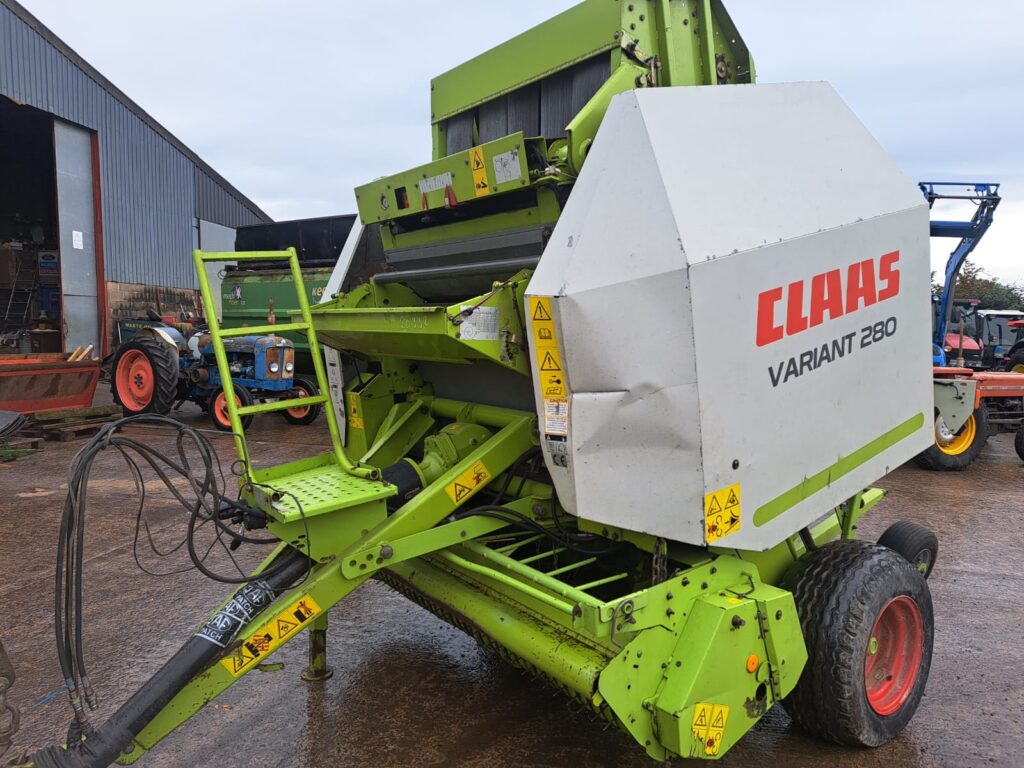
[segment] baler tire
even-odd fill
[[[152,336],[142,336],[128,341],[117,350],[111,365],[111,391],[115,403],[121,406],[124,416],[130,416],[145,413],[168,414],[177,398],[180,374],[177,350],[167,343]],[[128,373],[120,367],[140,364],[144,368],[148,367],[147,375],[152,377],[152,382],[141,391],[132,392],[126,380]],[[127,390],[122,392],[118,388]]]
[[[1024,462],[1024,423],[1018,429],[1015,436],[1014,445],[1015,450],[1019,458]]]
[[[961,453],[951,453],[934,444],[915,457],[914,461],[920,467],[933,471],[962,471],[968,468],[981,453],[989,436],[989,429],[987,407],[982,402],[970,417],[973,421],[973,428],[968,422],[957,435],[963,435],[965,430],[973,429],[974,435],[969,445]]]
[[[807,663],[793,692],[782,703],[797,725],[817,737],[843,745],[875,747],[899,735],[913,716],[923,695],[930,667],[934,629],[933,605],[925,578],[904,558],[889,549],[865,542],[842,540],[825,545],[800,559],[785,581],[793,593],[808,653]],[[894,632],[892,623],[901,612],[905,615],[904,634]],[[875,680],[868,684],[869,667]]]
[[[222,417],[227,419],[226,402],[222,411],[220,400],[222,398],[226,401],[225,391],[222,387],[214,391],[209,398],[209,414],[211,421],[218,430],[226,432],[232,432],[230,421],[222,421]],[[236,399],[238,407],[245,407],[253,404],[252,394],[244,387],[234,384]],[[240,417],[242,430],[248,429],[252,422],[254,416],[251,414]]]
[[[927,528],[908,521],[899,521],[890,526],[878,540],[878,544],[894,551],[902,556],[916,568],[927,580],[937,560],[938,548],[938,540],[936,534]]]
[[[287,409],[282,412],[284,418],[290,425],[308,425],[315,421],[319,416],[321,409],[321,405],[314,405],[299,409]],[[320,394],[317,384],[311,379],[304,377],[295,377],[294,382],[295,388],[286,396],[291,397],[295,396],[296,389],[305,393],[297,396],[306,397],[314,397]]]

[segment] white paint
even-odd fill
[[[904,177],[833,90],[825,84],[643,89],[615,97],[528,289],[530,296],[551,296],[569,397],[566,460],[544,441],[546,458],[562,502],[579,517],[695,544],[705,543],[704,496],[740,482],[742,526],[719,544],[758,551],[777,544],[931,444],[931,401],[928,209],[917,188]],[[901,289],[899,295],[760,347],[755,343],[759,293],[805,279],[835,269],[862,261],[900,250]],[[919,430],[759,528],[753,522],[754,511],[919,413],[926,415]],[[894,316],[899,329],[893,336],[774,387],[767,372],[774,364],[843,336]],[[535,374],[537,409],[547,412]]]

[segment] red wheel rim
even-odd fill
[[[291,417],[295,419],[301,419],[307,416],[310,410],[310,406],[291,408],[286,409],[286,413]],[[301,385],[297,385],[292,389],[292,394],[302,398],[310,397],[311,393],[306,388]]]
[[[216,395],[213,406],[213,415],[217,422],[225,427],[230,428],[230,416],[227,409],[227,402],[225,393],[222,389]],[[241,407],[241,403],[240,399],[236,394],[235,399],[237,407]]]
[[[864,674],[868,701],[874,711],[881,716],[888,716],[897,712],[911,694],[919,674],[924,642],[923,620],[917,603],[909,596],[898,596],[888,602],[879,615],[872,630],[866,654]]]
[[[152,366],[148,358],[141,350],[131,349],[123,353],[118,363],[116,374],[116,383],[118,396],[123,406],[132,411],[142,411],[151,403],[155,390],[155,378]]]

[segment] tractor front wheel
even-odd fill
[[[1014,442],[1015,451],[1021,460],[1024,461],[1024,423],[1017,430]]]
[[[986,406],[982,403],[967,420],[958,432],[954,434],[947,428],[940,414],[935,416],[935,444],[917,456],[914,461],[924,469],[943,471],[963,471],[980,455],[989,436],[989,426]]]
[[[227,396],[226,391],[222,388],[215,391],[209,400],[209,412],[211,420],[217,429],[228,432],[233,431],[227,406]],[[246,388],[236,385],[234,387],[236,407],[244,407],[253,404],[253,397]],[[252,423],[253,415],[241,416],[241,425],[243,430],[248,428]]]
[[[1014,353],[1010,358],[1007,365],[1006,370],[1010,372],[1024,373],[1024,349],[1020,349]]]
[[[125,416],[147,413],[168,414],[176,399],[179,376],[178,353],[171,345],[152,336],[144,336],[130,339],[118,349],[112,364],[111,389],[115,402],[121,406]]]
[[[321,409],[320,405],[307,406],[287,409],[283,411],[284,418],[288,423],[296,425],[307,425],[315,421],[319,414]],[[293,398],[302,398],[315,397],[319,395],[319,388],[311,379],[297,376],[294,380],[294,386],[288,397]]]
[[[784,706],[797,724],[814,735],[844,745],[875,747],[899,735],[912,718],[923,695],[930,667],[934,626],[932,601],[924,576],[902,556],[882,546],[844,539],[823,546],[799,560],[787,580],[794,596],[808,652],[808,661],[794,691],[784,701]]]

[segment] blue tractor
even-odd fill
[[[224,431],[231,431],[226,404],[226,393],[219,373],[210,335],[198,330],[185,335],[180,328],[152,319],[127,321],[118,327],[122,342],[114,356],[111,367],[111,388],[113,396],[126,415],[145,413],[167,414],[187,401],[196,403],[207,413],[216,427]],[[232,375],[236,403],[244,407],[259,401],[313,397],[320,393],[313,379],[294,375],[295,352],[293,342],[277,335],[253,336],[235,337],[224,341],[225,352]],[[313,405],[283,410],[284,419],[293,424],[310,424],[318,417],[321,406]],[[243,417],[242,424],[247,428],[254,417],[250,414]]]

